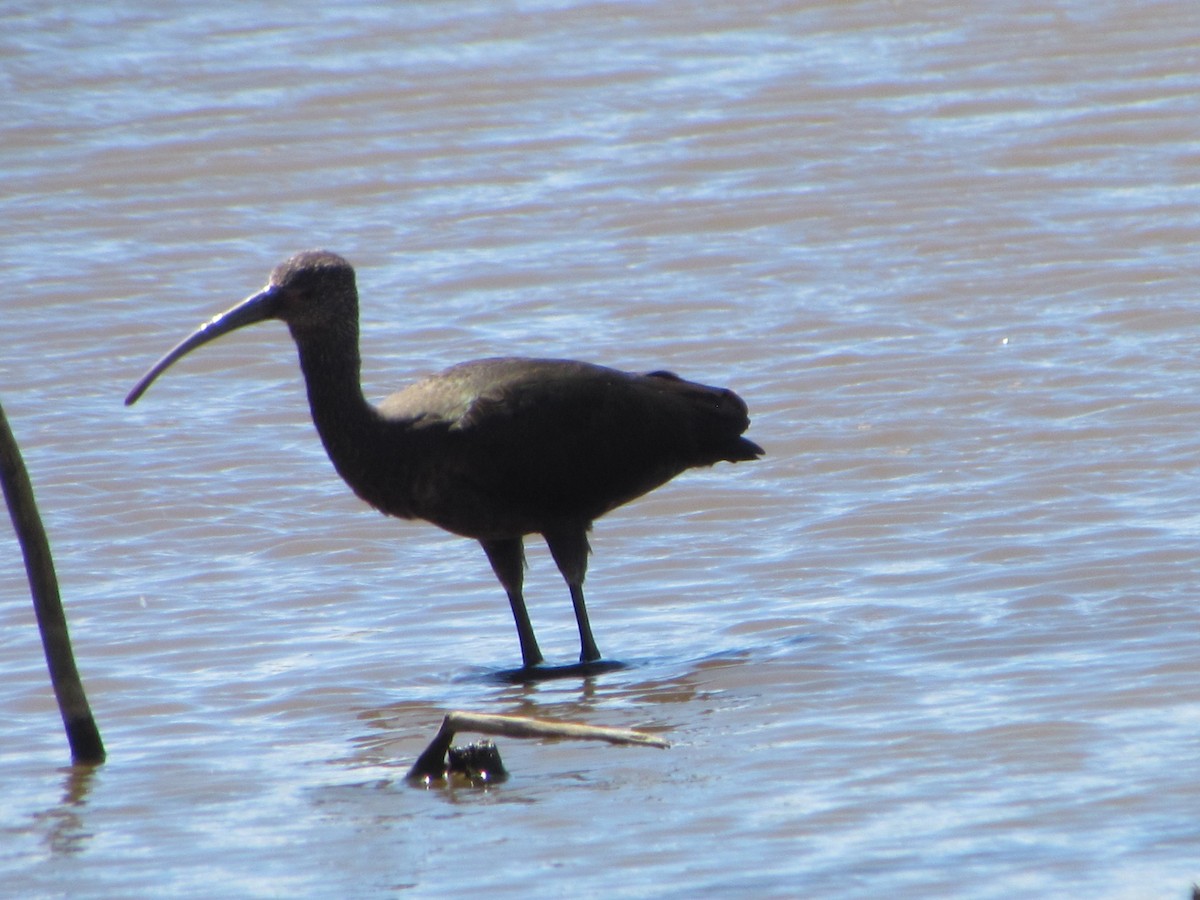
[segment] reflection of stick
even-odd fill
[[[105,760],[105,751],[75,664],[48,541],[37,509],[29,479],[12,432],[0,406],[0,478],[14,527],[22,548],[36,615],[53,686],[65,727],[74,763],[99,764]]]
[[[519,738],[541,738],[550,737],[605,741],[618,744],[634,744],[664,748],[670,747],[667,741],[644,732],[627,729],[593,726],[576,723],[566,723],[534,718],[453,711],[446,715],[437,734],[409,771],[408,779],[441,778],[445,772],[445,756],[455,733],[462,731]]]

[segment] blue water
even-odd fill
[[[10,9],[0,39],[2,336],[0,399],[24,452],[53,544],[80,664],[110,756],[95,772],[72,770],[47,681],[15,540],[0,546],[0,893],[23,897],[584,895],[601,896],[1185,897],[1198,877],[1200,666],[1196,640],[1200,403],[1195,310],[1200,17],[1188,3],[682,5],[665,3],[408,4],[401,10],[334,3],[179,11],[131,0],[90,10]],[[145,367],[199,323],[259,288],[277,260],[312,245],[340,250],[358,266],[367,391],[378,398],[426,371],[495,353],[566,356],[731,386],[748,400],[764,461],[693,473],[597,523],[587,594],[600,649],[629,667],[597,677],[514,686],[494,677],[520,659],[506,602],[477,545],[419,524],[390,521],[364,508],[337,479],[314,434],[287,330],[264,324],[189,355],[130,410],[121,400]],[[409,788],[403,774],[453,707],[647,728],[671,740],[669,751],[500,739],[512,780],[485,790]],[[577,647],[567,594],[543,546],[532,545],[526,582],[532,615],[550,660],[571,662]]]

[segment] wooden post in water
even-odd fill
[[[22,548],[36,615],[53,687],[65,727],[74,763],[99,765],[105,760],[106,754],[75,663],[48,541],[35,502],[31,484],[17,445],[3,411],[0,406],[0,480],[14,527]]]

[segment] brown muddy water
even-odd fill
[[[1191,2],[747,3],[592,2],[188,5],[119,0],[100,5],[7,4],[0,36],[1,400],[24,451],[54,546],[80,664],[111,756],[96,772],[72,771],[50,694],[15,539],[0,544],[0,893],[16,897],[535,896],[1184,897],[1200,873],[1200,547],[1200,272],[1200,8]],[[359,268],[367,394],[376,398],[454,361],[499,354],[566,356],[732,386],[749,401],[764,461],[692,473],[597,523],[588,594],[600,648],[627,669],[519,687],[494,677],[520,659],[506,601],[474,543],[369,512],[337,480],[312,429],[289,336],[270,323],[225,339],[180,363],[132,410],[121,399],[146,366],[194,326],[259,287],[277,260],[314,245],[341,251]],[[654,730],[674,742],[669,751],[501,740],[512,780],[485,790],[415,790],[403,775],[448,708],[540,715]],[[528,598],[547,657],[565,663],[578,652],[567,593],[541,544],[531,547]]]

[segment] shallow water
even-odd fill
[[[938,4],[411,3],[400,10],[333,3],[170,12],[132,0],[86,11],[12,6],[0,37],[3,313],[0,399],[20,441],[51,536],[81,667],[111,758],[94,773],[69,769],[14,541],[1,556],[0,882],[14,897],[444,895],[477,889],[520,895],[1012,896],[1183,897],[1199,875],[1200,650],[1195,639],[1200,485],[1200,374],[1196,365],[1200,13],[1189,3]],[[311,245],[342,251],[359,267],[367,393],[379,397],[417,375],[471,357],[499,354],[568,356],[732,386],[749,401],[764,461],[691,474],[598,522],[587,588],[600,649],[630,666],[598,677],[513,686],[494,677],[520,659],[507,606],[477,545],[369,512],[338,482],[313,432],[287,331],[271,324],[224,339],[180,363],[132,410],[120,401],[147,365],[200,322],[258,288],[277,260]],[[451,707],[650,728],[673,741],[670,751],[501,740],[512,780],[486,790],[414,790],[403,775]],[[577,653],[568,597],[543,546],[532,546],[526,585],[546,655],[564,663]]]

